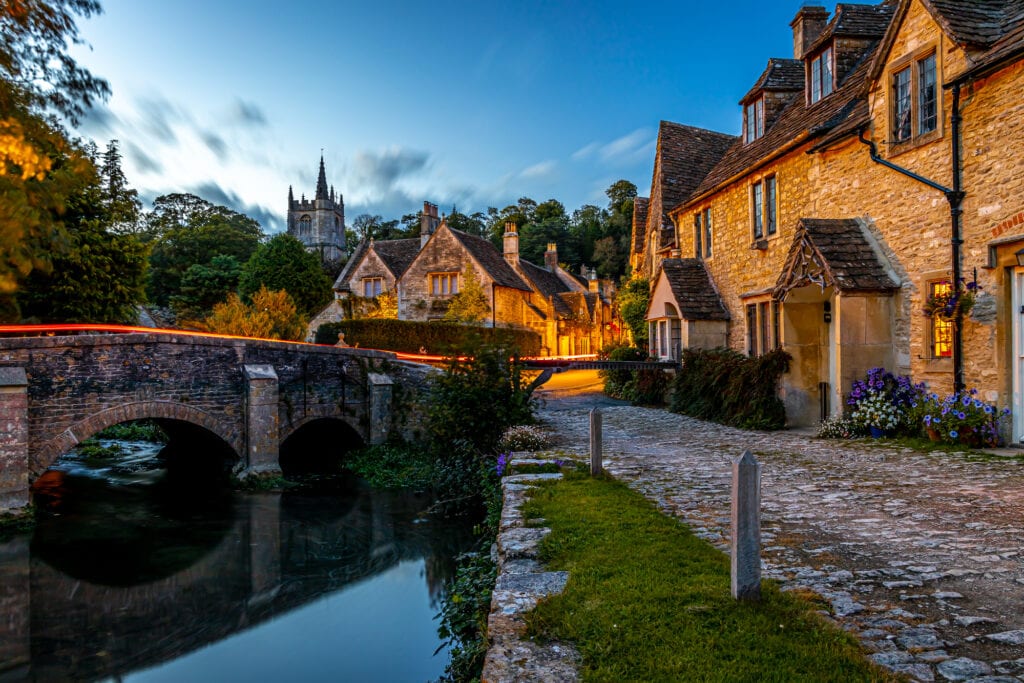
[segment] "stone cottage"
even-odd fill
[[[1024,439],[1022,307],[1024,303],[1024,170],[1018,160],[1024,147],[1024,118],[1017,112],[1024,73],[1024,5],[1018,0],[901,0],[872,5],[838,3],[832,16],[822,7],[804,6],[792,22],[794,57],[769,59],[765,70],[739,102],[743,115],[742,135],[718,158],[707,149],[699,159],[688,155],[683,166],[703,177],[679,203],[666,208],[674,233],[669,239],[645,206],[643,238],[633,235],[634,263],[647,263],[656,286],[672,294],[652,297],[652,352],[681,340],[662,304],[674,303],[680,331],[690,320],[677,301],[699,290],[716,297],[728,315],[723,334],[729,347],[754,355],[781,346],[795,358],[783,381],[783,396],[791,424],[813,424],[826,415],[841,413],[850,384],[878,364],[944,392],[962,386],[978,389],[982,397],[1013,409],[1012,439]],[[980,286],[974,306],[962,320],[924,315],[929,299],[958,286]],[[691,274],[687,284],[672,280],[679,267],[664,260],[666,248],[678,248]],[[707,273],[707,283],[696,276],[697,260]]]

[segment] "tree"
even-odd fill
[[[283,232],[259,247],[243,268],[238,289],[243,300],[248,300],[263,286],[273,290],[286,290],[292,298],[301,314],[311,317],[331,300],[331,283],[321,269],[319,258],[306,250],[299,240]]]
[[[304,318],[298,310],[288,293],[282,290],[272,291],[263,286],[253,295],[251,303],[247,304],[241,300],[237,294],[231,293],[226,302],[215,305],[210,316],[205,319],[201,326],[210,332],[268,339],[299,340],[304,336],[306,326]]]
[[[649,301],[650,291],[649,282],[642,278],[634,278],[626,283],[619,291],[617,299],[620,315],[623,320],[629,328],[635,345],[642,348],[646,348],[648,340],[648,329],[645,317]]]
[[[452,211],[447,217],[447,224],[452,228],[479,237],[487,237],[487,229],[486,216],[481,212],[477,212],[470,215],[462,214],[453,206]]]
[[[146,248],[134,235],[113,233],[110,229],[125,212],[112,194],[110,178],[121,174],[119,164],[113,162],[100,166],[99,173],[93,164],[83,167],[77,177],[88,184],[68,196],[61,221],[62,239],[54,244],[50,268],[37,268],[23,281],[17,296],[19,316],[49,322],[132,322],[135,318],[135,307],[143,301],[146,266]],[[122,197],[134,193],[124,183],[117,191]]]
[[[445,320],[467,323],[476,323],[486,320],[491,311],[486,296],[473,268],[468,263],[464,269],[459,292],[451,298],[448,309],[445,315]]]
[[[599,239],[595,242],[591,261],[595,266],[600,277],[613,278],[621,274],[624,266],[625,258],[623,253],[612,236],[607,236]]]
[[[136,190],[129,187],[121,166],[122,156],[119,149],[119,143],[116,139],[110,141],[105,152],[101,158],[100,172],[104,182],[104,203],[111,223],[110,231],[135,234],[139,232],[142,206]]]
[[[224,301],[236,290],[242,271],[242,266],[234,256],[220,254],[213,257],[208,265],[198,263],[191,265],[182,277],[178,294],[171,297],[170,303],[179,320],[192,320],[204,318],[209,315],[215,305]]]
[[[175,194],[160,196],[154,203],[154,209],[146,219],[148,237],[154,241],[150,258],[150,268],[147,289],[150,301],[160,306],[168,306],[172,298],[180,294],[183,276],[194,264],[209,266],[214,257],[222,255],[234,257],[239,263],[246,263],[259,246],[263,233],[257,221],[225,207],[213,204],[192,194]]]

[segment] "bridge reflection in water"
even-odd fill
[[[439,644],[433,620],[444,583],[453,571],[454,558],[473,542],[468,524],[416,520],[428,499],[394,495],[353,487],[344,492],[239,494],[212,488],[184,493],[160,480],[143,487],[51,470],[36,497],[40,520],[33,533],[0,542],[0,680],[88,680],[121,676],[163,664],[164,679],[228,680],[247,671],[264,681],[285,677],[298,680],[350,680],[370,674],[374,680],[427,680],[442,673],[447,657],[432,654]],[[239,647],[211,648],[171,664],[164,664],[231,637],[246,644]],[[161,678],[159,666],[137,678]],[[377,632],[382,642],[365,642]],[[361,613],[334,614],[339,608]]]

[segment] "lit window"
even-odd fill
[[[751,188],[752,228],[755,240],[776,234],[777,230],[777,185],[775,176],[770,176],[754,183]]]
[[[897,143],[905,142],[938,129],[938,83],[936,54],[933,52],[922,58],[913,60],[907,65],[892,73],[890,82],[891,112],[892,120],[890,130],[893,141]]]
[[[817,102],[832,93],[834,89],[833,64],[833,49],[829,47],[824,50],[810,62],[810,99],[811,103]]]
[[[373,298],[378,296],[381,294],[383,281],[381,277],[375,277],[371,278],[362,278],[363,290],[363,296],[366,298]]]
[[[430,275],[430,285],[432,295],[439,296],[453,295],[458,293],[458,272],[450,273],[436,273]]]
[[[936,358],[952,357],[953,321],[942,317],[933,312],[931,330],[931,357]],[[945,281],[929,283],[929,294],[931,299],[950,296],[952,290],[952,285]]]
[[[745,142],[749,143],[763,136],[764,132],[764,102],[762,97],[746,105],[744,115],[744,134]]]

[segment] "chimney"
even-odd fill
[[[588,288],[589,292],[595,293],[599,292],[600,285],[599,281],[597,277],[597,273],[596,268],[591,267],[589,271],[588,276]]]
[[[505,232],[503,236],[503,251],[506,262],[513,266],[518,266],[519,258],[519,241],[516,224],[511,221],[505,222]]]
[[[437,206],[429,202],[425,201],[421,215],[421,231],[420,229],[421,248],[426,244],[436,229],[439,222],[437,216]]]
[[[672,248],[669,253],[669,258],[676,259],[681,259],[681,250],[677,248]]]
[[[545,263],[545,267],[550,271],[554,273],[558,265],[557,243],[548,243],[547,250],[544,255]]]
[[[800,9],[790,25],[793,29],[794,59],[802,60],[811,44],[820,37],[829,20],[829,13],[823,6],[805,6]]]

